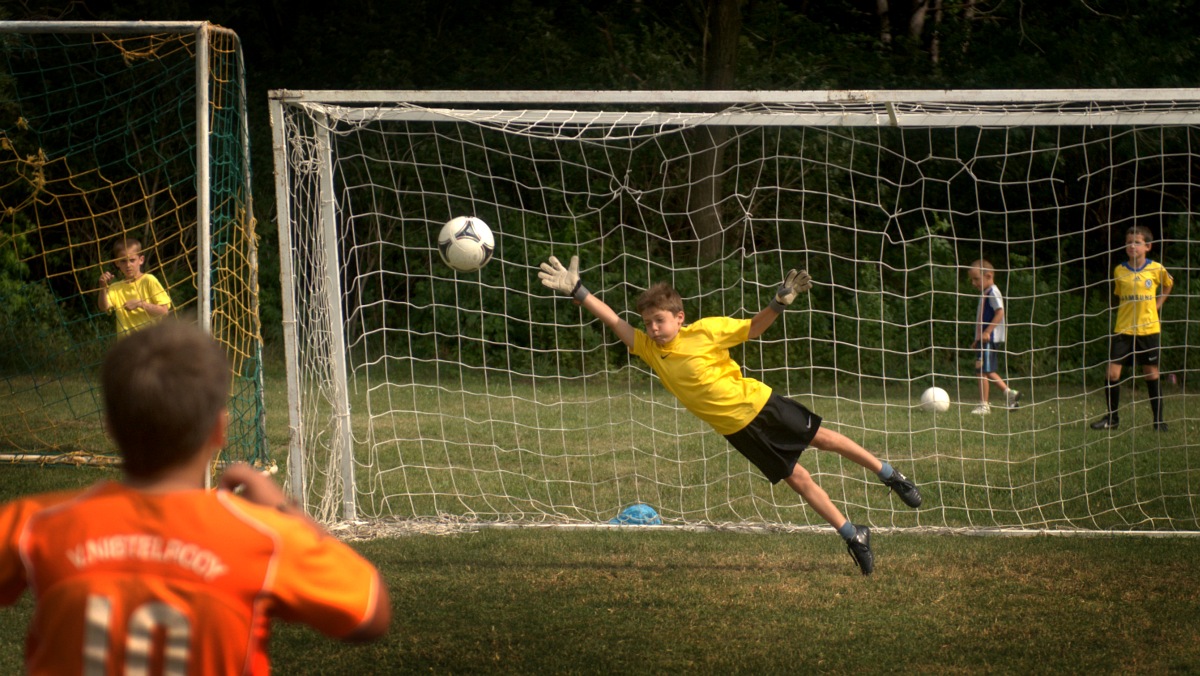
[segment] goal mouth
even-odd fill
[[[850,519],[873,526],[951,532],[1193,532],[1200,529],[1194,486],[1200,477],[1187,377],[1200,363],[1189,342],[1193,223],[1200,89],[922,92],[271,92],[290,393],[290,479],[322,520],[477,521],[483,524],[604,524],[624,505],[643,501],[680,527],[827,528],[795,495],[770,484],[718,435],[690,415],[600,322],[538,284],[535,271],[546,258],[579,255],[585,286],[637,327],[636,298],[654,282],[667,280],[681,292],[688,321],[708,316],[751,317],[768,303],[788,268],[807,268],[815,285],[759,339],[731,347],[742,372],[797,400],[916,481],[927,501],[915,512],[904,507],[868,472],[836,455],[809,449],[800,460]],[[1128,228],[1139,223],[1155,232],[1153,251],[1179,284],[1162,312],[1162,370],[1177,379],[1162,390],[1170,432],[1156,432],[1141,378],[1123,384],[1123,427],[1098,433],[1087,424],[1105,412],[1104,374],[1117,306],[1110,286]],[[982,400],[974,342],[980,298],[966,271],[979,258],[993,263],[1008,323],[999,376],[1022,394],[1011,409],[999,386],[990,386],[990,415],[972,415]],[[437,229],[455,214],[477,214],[495,233],[494,258],[476,275],[455,275],[436,252]],[[950,394],[946,411],[923,411],[919,397],[932,386]]]

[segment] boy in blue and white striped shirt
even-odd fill
[[[986,415],[990,413],[989,395],[991,383],[995,383],[1005,395],[1006,407],[1015,410],[1021,397],[1020,393],[1008,386],[998,373],[1006,335],[1005,311],[1002,294],[994,282],[994,266],[983,258],[972,263],[968,269],[968,275],[973,286],[982,291],[977,310],[973,343],[971,347],[979,350],[975,367],[979,378],[980,404],[971,411],[975,415]]]

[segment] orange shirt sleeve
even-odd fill
[[[277,532],[280,539],[280,551],[267,590],[273,600],[272,615],[284,620],[303,623],[329,636],[340,638],[349,635],[374,614],[378,580],[375,567],[347,545],[327,534],[319,534],[301,520],[268,507],[249,504],[247,509]]]
[[[0,606],[8,606],[16,602],[27,586],[26,571],[19,552],[20,538],[30,517],[45,507],[63,502],[76,496],[81,491],[73,490],[42,494],[20,499],[0,506]]]

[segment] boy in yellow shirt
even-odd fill
[[[1141,364],[1147,387],[1153,418],[1153,430],[1167,432],[1168,426],[1163,417],[1159,367],[1161,325],[1159,313],[1174,284],[1172,277],[1161,264],[1147,258],[1152,246],[1152,235],[1148,227],[1134,226],[1126,231],[1125,250],[1129,260],[1116,266],[1113,279],[1114,293],[1119,299],[1114,335],[1110,339],[1110,360],[1108,365],[1106,390],[1107,414],[1092,424],[1091,429],[1111,429],[1119,426],[1120,377],[1123,365],[1132,365],[1135,359]]]
[[[634,353],[653,369],[665,387],[691,412],[721,434],[773,483],[784,481],[841,534],[854,561],[864,575],[872,573],[874,560],[870,545],[870,528],[849,522],[797,459],[807,446],[834,452],[872,471],[910,507],[916,508],[923,502],[916,486],[898,471],[840,433],[821,426],[821,418],[790,398],[777,395],[766,384],[744,376],[729,354],[729,348],[761,335],[799,294],[811,289],[811,279],[806,271],[790,270],[772,302],[748,321],[722,317],[705,318],[684,327],[683,298],[667,283],[654,284],[638,299],[637,306],[646,330],[635,329],[583,286],[578,271],[578,256],[572,257],[568,268],[553,256],[540,266],[539,277],[545,286],[569,296],[603,322]]]
[[[122,274],[123,279],[113,284],[115,276],[106,270],[100,277],[99,309],[104,312],[112,312],[115,316],[117,333],[123,335],[148,325],[160,319],[168,313],[171,307],[171,298],[154,275],[142,272],[141,268],[145,261],[139,240],[130,238],[119,240],[113,247],[114,262]]]

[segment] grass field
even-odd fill
[[[378,368],[360,375],[350,394],[359,514],[372,518],[591,523],[606,521],[635,500],[653,504],[667,523],[824,525],[793,493],[770,485],[718,435],[681,408],[662,388],[624,368],[608,378],[523,380],[464,376],[444,379],[441,387],[398,379]],[[1168,389],[1166,403],[1170,432],[1153,433],[1140,387],[1127,385],[1125,425],[1113,432],[1092,432],[1086,424],[1104,406],[1095,393],[1046,383],[1027,383],[1025,406],[979,419],[962,403],[937,416],[913,408],[909,390],[839,391],[836,387],[795,397],[838,429],[898,467],[921,486],[926,502],[917,513],[904,508],[869,472],[830,453],[808,452],[801,460],[844,512],[857,522],[886,527],[1200,531],[1200,396]],[[73,450],[71,439],[85,439],[78,451],[107,452],[93,390],[67,377],[54,386],[73,395],[46,406],[37,387],[13,387],[0,401],[9,410],[20,410],[36,434],[7,430],[19,449]],[[341,517],[341,494],[319,494],[340,464],[327,451],[333,438],[329,408],[319,405],[305,409],[311,505],[326,519]],[[277,462],[286,464],[286,378],[277,370],[267,375],[268,441]]]
[[[621,530],[490,529],[451,535],[418,535],[353,543],[382,570],[394,600],[395,621],[390,635],[372,645],[352,646],[325,639],[300,626],[278,624],[271,645],[277,674],[380,673],[887,673],[1189,673],[1200,671],[1200,537],[978,537],[882,532],[876,533],[877,571],[870,579],[860,576],[834,534],[667,531],[635,527]],[[82,484],[112,473],[94,469],[2,467],[4,499],[27,491]],[[23,630],[33,609],[28,594],[17,606],[0,612],[0,673],[20,671]]]
[[[1068,527],[1195,527],[1199,458],[1182,396],[1170,401],[1181,423],[1166,436],[1149,436],[1134,424],[1123,435],[1096,435],[1052,425],[1054,415],[1084,418],[1083,403],[1066,397],[984,421],[891,415],[889,435],[867,432],[874,409],[831,399],[813,403],[855,436],[894,449],[922,482],[928,504],[918,513],[894,511],[889,496],[863,475],[842,479],[853,469],[817,454],[804,460],[854,512],[875,522],[876,575],[863,579],[833,532],[693,532],[635,527],[613,530],[488,529],[441,535],[424,534],[352,543],[380,567],[391,591],[396,619],[389,637],[367,646],[348,646],[319,637],[303,627],[280,624],[272,642],[276,673],[804,673],[808,672],[1043,673],[1200,673],[1200,537],[1092,536],[980,537],[894,530],[887,527],[964,522],[955,513],[982,527],[1013,516]],[[627,496],[609,488],[584,489],[578,482],[521,477],[498,466],[473,478],[465,470],[502,456],[478,441],[482,430],[442,419],[444,451],[461,446],[483,451],[439,470],[463,489],[495,479],[510,488],[533,484],[551,500],[559,490],[584,503],[580,519],[609,517]],[[725,509],[812,524],[812,516],[785,493],[739,469],[730,484],[708,492]],[[0,469],[0,498],[87,483],[116,473],[96,468],[5,466]],[[1,613],[0,674],[20,671],[23,633],[33,608],[29,597]],[[678,476],[689,452],[699,452],[711,468],[730,461],[708,435],[685,433],[646,444],[647,449],[679,446],[677,458],[655,460]],[[613,436],[580,432],[584,408],[560,401],[540,408],[568,411],[556,418],[541,417],[559,435],[603,457]],[[694,496],[643,473],[640,485],[656,487],[665,516],[678,519]],[[271,447],[282,450],[287,437],[274,378],[268,394]],[[538,467],[600,467],[577,451],[568,462],[549,454]],[[439,489],[425,498],[440,505],[460,504]],[[663,415],[665,403],[634,405],[648,415]],[[1017,458],[1015,438],[1027,438],[1033,449]],[[478,504],[501,503],[492,489],[482,491]],[[405,443],[392,439],[373,448],[401,448]]]
[[[361,379],[350,399],[360,513],[377,518],[440,518],[448,515],[483,521],[604,522],[634,500],[652,504],[668,523],[824,525],[794,494],[764,482],[759,473],[704,424],[685,411],[661,388],[630,381],[625,369],[606,381],[454,381],[441,388],[378,377]],[[1200,421],[1190,412],[1200,409],[1200,396],[1168,391],[1169,433],[1153,433],[1145,400],[1129,403],[1123,427],[1110,433],[1092,432],[1086,423],[1104,409],[1101,399],[1080,389],[1040,385],[1027,393],[1027,405],[980,419],[963,403],[938,416],[912,408],[908,392],[880,391],[796,395],[796,399],[827,418],[825,422],[887,459],[920,484],[927,502],[918,513],[906,509],[867,471],[831,453],[807,452],[801,460],[848,516],[858,522],[887,527],[1142,530],[1200,530]],[[309,448],[328,447],[333,432],[321,426],[332,416],[327,411],[309,412]],[[334,462],[319,452],[310,457],[309,475],[323,481]],[[1140,396],[1131,385],[1126,402]]]

